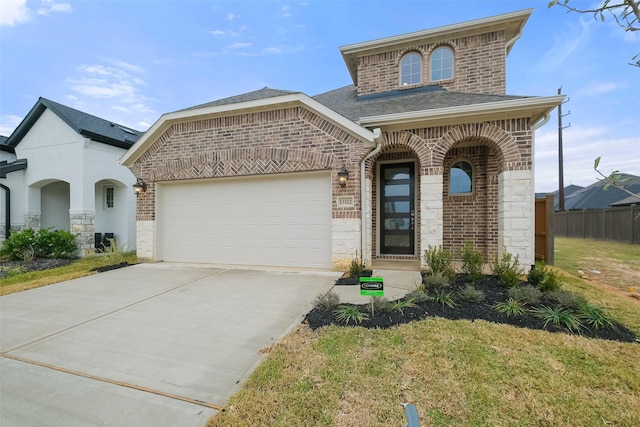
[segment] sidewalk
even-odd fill
[[[396,300],[403,297],[408,293],[416,289],[422,282],[420,271],[379,270],[374,268],[372,277],[382,277],[384,285],[384,297],[390,300]],[[332,288],[332,291],[338,294],[342,303],[365,304],[370,302],[370,297],[360,295],[360,285],[337,285]]]

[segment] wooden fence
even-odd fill
[[[614,241],[626,243],[640,244],[640,205],[627,206],[604,209],[592,209],[558,212],[554,216],[554,234],[557,236],[583,238]]]
[[[549,195],[545,198],[535,199],[535,256],[536,260],[542,260],[547,264],[554,265],[554,250],[553,227],[554,214],[553,213],[554,199],[552,195]]]

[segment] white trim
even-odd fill
[[[534,123],[547,114],[564,100],[564,96],[535,97],[475,104],[426,110],[398,113],[383,115],[363,117],[357,122],[361,125],[369,127],[420,122],[441,121],[445,120],[454,122],[471,119],[475,121],[480,119],[487,120],[492,116],[499,118],[531,117]]]
[[[244,111],[259,111],[296,105],[303,105],[324,118],[334,123],[352,135],[367,142],[366,147],[374,147],[374,137],[373,133],[302,93],[294,93],[285,95],[231,104],[211,106],[185,110],[163,114],[121,158],[120,163],[126,166],[130,166],[134,163],[150,144],[173,124],[187,120],[191,121],[232,114],[238,114]]]

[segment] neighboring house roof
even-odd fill
[[[166,131],[171,125],[188,120],[201,120],[209,118],[255,111],[262,111],[277,108],[285,108],[293,106],[303,106],[340,127],[347,132],[373,146],[374,142],[374,133],[362,127],[321,103],[301,92],[285,91],[266,87],[259,90],[228,98],[223,99],[162,115],[151,127],[120,159],[121,164],[128,166],[132,165],[135,161],[147,148],[152,142]]]
[[[624,206],[636,204],[640,204],[640,193],[636,193],[639,195],[635,196],[630,195],[630,196],[617,202],[611,204],[611,206]]]
[[[357,85],[357,58],[365,52],[402,44],[415,44],[419,41],[424,42],[428,41],[435,42],[452,39],[462,35],[482,33],[488,30],[494,31],[503,29],[507,40],[506,53],[508,55],[515,42],[521,35],[524,27],[533,9],[524,10],[440,27],[369,41],[343,46],[340,49],[354,84]]]
[[[8,137],[0,135],[0,151],[3,151],[15,154],[15,150],[14,148],[7,145],[6,142],[8,139]]]
[[[628,198],[629,194],[624,191],[611,185],[605,192],[604,188],[606,184],[602,179],[589,186],[565,196],[565,210],[596,209],[606,209]],[[630,178],[630,181],[623,186],[632,193],[640,194],[640,176],[625,174],[620,174],[622,179]]]
[[[74,109],[41,97],[14,131],[5,142],[7,146],[16,147],[37,121],[47,108],[50,110],[78,133],[95,141],[120,148],[127,149],[140,138],[142,132],[97,117]]]

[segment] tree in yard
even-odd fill
[[[602,158],[598,157],[594,162],[594,170],[604,178],[600,179],[606,183],[603,188],[605,191],[611,186],[613,186],[640,200],[640,194],[636,194],[626,188],[625,185],[627,182],[631,181],[631,177],[624,177],[620,174],[618,170],[613,171],[610,175],[606,175],[598,169],[600,160]]]
[[[569,11],[580,13],[592,13],[596,19],[600,19],[601,21],[605,21],[605,13],[609,14],[613,17],[617,24],[625,30],[631,32],[640,31],[640,0],[603,0],[598,7],[594,7],[590,9],[580,9],[569,5],[569,0],[553,0],[548,4],[548,8],[557,5],[565,8]],[[640,67],[640,53],[633,56],[631,65]]]

